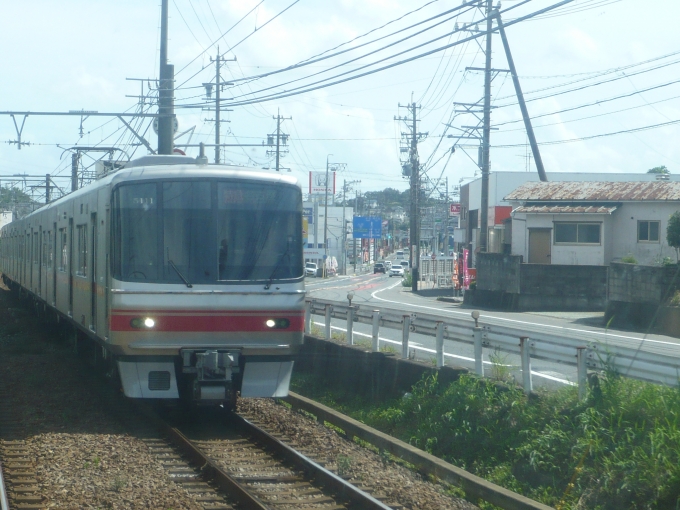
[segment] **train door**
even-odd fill
[[[44,295],[42,287],[42,280],[43,282],[42,274],[43,270],[42,269],[44,263],[42,246],[44,241],[43,238],[44,233],[41,226],[37,233],[37,259],[37,285],[38,295],[42,297]]]
[[[91,287],[91,329],[96,332],[97,328],[97,249],[97,214],[92,212],[91,217],[92,226],[91,229],[91,277],[90,281]]]
[[[74,282],[73,267],[73,249],[74,243],[73,239],[74,235],[74,229],[73,218],[69,218],[68,243],[68,257],[67,261],[68,267],[66,268],[68,275],[68,284],[69,300],[68,302],[69,316],[73,318],[74,317],[73,298],[73,286]]]
[[[59,257],[57,249],[58,244],[58,235],[57,224],[56,221],[53,225],[54,239],[53,239],[51,260],[52,276],[52,302],[53,306],[57,307],[57,258]]]
[[[32,227],[29,232],[28,243],[29,247],[28,248],[29,253],[28,266],[29,275],[28,276],[28,289],[33,290],[33,285],[34,277],[33,279],[34,267],[34,235],[35,233]]]

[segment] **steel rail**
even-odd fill
[[[258,427],[241,416],[235,415],[234,418],[246,433],[250,434],[263,444],[270,448],[287,461],[291,463],[334,493],[338,499],[349,502],[352,509],[379,510],[390,510],[391,507],[385,504],[313,461]]]
[[[241,416],[235,414],[230,416],[230,420],[246,435],[254,438],[277,456],[291,464],[331,492],[338,500],[347,502],[350,508],[362,510],[387,510],[391,508],[313,461],[282,442]],[[245,508],[259,510],[271,508],[236,479],[223,470],[179,430],[168,424],[154,413],[144,406],[137,404],[141,412],[145,414],[192,463],[201,467],[201,472],[210,479],[222,490]]]
[[[2,467],[2,463],[0,461],[0,510],[9,510],[9,502],[7,496],[6,487],[5,487],[3,471]]]
[[[463,488],[471,502],[476,498],[484,500],[504,510],[549,510],[553,508],[487,481],[460,468],[446,462],[411,445],[377,430],[332,409],[293,392],[289,392],[289,396],[281,400],[290,404],[296,410],[303,410],[317,417],[319,421],[325,421],[343,430],[349,439],[356,437],[417,467],[419,471]]]

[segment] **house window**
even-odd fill
[[[638,242],[653,242],[658,243],[659,239],[660,221],[638,221]]]
[[[600,244],[600,231],[601,233],[600,223],[579,223],[555,222],[555,234],[554,243],[557,244],[563,243],[568,244]]]

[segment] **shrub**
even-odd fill
[[[627,256],[622,257],[621,262],[625,263],[634,264],[638,264],[638,262],[632,254],[625,255]]]
[[[412,285],[412,273],[410,272],[406,272],[401,282],[403,287],[411,287]]]

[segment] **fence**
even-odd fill
[[[372,325],[372,351],[380,351],[379,331],[381,327],[401,331],[401,358],[408,358],[410,332],[435,337],[437,367],[444,366],[444,340],[474,345],[475,373],[484,377],[483,362],[483,349],[487,348],[518,355],[521,360],[522,381],[525,392],[532,392],[531,359],[537,359],[576,367],[580,398],[585,397],[587,386],[587,371],[608,369],[630,378],[673,386],[677,386],[680,376],[680,350],[677,345],[662,352],[611,344],[585,338],[582,333],[547,333],[543,331],[479,322],[479,312],[473,312],[470,319],[445,318],[430,314],[412,313],[394,309],[360,306],[319,299],[306,300],[305,331],[311,333],[311,315],[324,315],[325,339],[331,339],[331,319],[345,319],[347,323],[347,340],[350,345],[354,343],[353,327],[355,322]]]
[[[433,260],[429,257],[421,257],[419,269],[419,281],[422,283],[429,283],[433,287],[447,287],[451,288],[453,286],[452,281],[453,270],[455,262],[455,258],[442,256]]]

